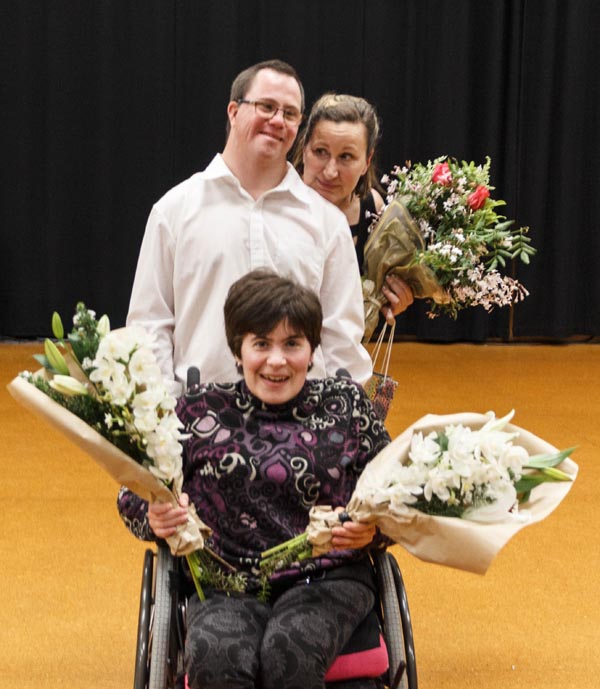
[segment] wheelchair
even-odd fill
[[[160,541],[156,551],[147,548],[144,557],[139,608],[134,683],[134,689],[186,689],[183,658],[185,636],[186,596],[181,583],[182,579],[181,560],[172,556],[166,543]],[[326,675],[327,684],[357,676],[343,676],[348,665],[359,663],[362,668],[375,662],[382,686],[392,689],[418,689],[413,633],[406,592],[398,565],[391,554],[386,551],[373,554],[373,562],[378,588],[378,600],[375,611],[382,631],[382,654],[355,650],[351,639]]]
[[[183,664],[187,603],[181,559],[172,556],[166,543],[159,540],[157,550],[147,549],[144,556],[139,606],[134,685],[134,689],[187,689]],[[374,552],[372,560],[377,583],[378,597],[374,612],[366,618],[365,623],[375,623],[375,637],[379,637],[379,646],[372,646],[366,650],[357,643],[358,629],[326,674],[325,680],[328,685],[339,681],[364,677],[379,677],[383,686],[389,689],[418,689],[415,654],[411,620],[405,588],[397,562],[389,552]],[[200,392],[200,373],[196,367],[189,367],[185,397],[193,400]],[[347,372],[340,368],[336,375],[350,377]]]

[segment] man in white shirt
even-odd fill
[[[217,154],[208,167],[170,190],[152,208],[145,231],[132,292],[127,325],[138,324],[156,336],[156,353],[164,376],[172,382],[171,393],[180,395],[189,365],[200,367],[202,382],[226,382],[240,378],[225,339],[223,307],[230,284],[257,267],[267,267],[314,290],[320,297],[324,316],[321,347],[315,353],[311,378],[334,374],[341,367],[347,369],[353,378],[363,383],[371,376],[371,360],[361,343],[364,326],[363,305],[359,271],[351,235],[344,214],[303,183],[286,158],[298,132],[304,105],[303,89],[295,70],[287,64],[274,59],[246,69],[234,80],[227,109],[229,133],[223,154]]]

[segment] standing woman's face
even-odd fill
[[[303,179],[306,184],[314,189],[325,198],[336,205],[341,207],[350,200],[361,176],[367,172],[372,155],[367,152],[367,133],[365,125],[361,122],[336,122],[321,120],[314,127],[312,135],[303,152]]]

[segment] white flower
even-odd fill
[[[436,433],[430,433],[425,439],[420,431],[413,435],[411,441],[411,445],[409,453],[409,458],[416,464],[430,464],[436,461],[440,454],[440,448],[436,440]]]
[[[73,317],[73,323],[76,327],[79,326],[80,322],[80,316],[79,312],[76,312]],[[90,309],[86,309],[89,316],[93,319],[95,318],[96,314],[95,310]]]
[[[98,383],[106,387],[111,380],[120,378],[125,375],[125,365],[115,359],[95,356],[96,357],[92,363],[94,370],[90,373],[89,377],[92,382]]]
[[[510,445],[500,458],[500,464],[511,472],[514,478],[518,480],[522,474],[523,466],[530,457],[526,449],[520,446]]]
[[[119,406],[126,406],[131,397],[135,392],[135,384],[127,376],[124,369],[122,372],[116,371],[114,375],[108,379],[102,380],[102,384],[105,394],[104,396],[113,404]]]
[[[162,381],[162,374],[154,356],[151,350],[145,347],[140,347],[134,351],[129,362],[129,371],[132,378],[135,382],[141,385],[156,385]]]
[[[428,479],[424,487],[423,492],[426,499],[430,501],[434,494],[442,501],[448,501],[451,495],[450,488],[460,488],[460,483],[459,478],[453,470],[444,468],[436,467],[430,471]]]

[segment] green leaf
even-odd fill
[[[523,251],[521,251],[519,256],[521,261],[525,264],[527,264],[527,266],[530,262],[529,256],[528,256],[527,252]]]
[[[437,432],[437,442],[440,448],[440,451],[443,452],[447,451],[449,446],[449,440],[446,434],[441,432]]]
[[[44,345],[45,354],[52,370],[59,374],[65,375],[69,375],[69,370],[65,360],[55,344],[50,340],[46,338]]]
[[[55,311],[52,315],[51,326],[54,337],[61,341],[64,337],[64,330],[61,318],[59,314]]]
[[[531,490],[527,490],[529,491],[524,492],[519,495],[519,503],[521,504],[525,503],[529,501],[531,496]]]
[[[46,369],[51,369],[50,364],[46,356],[41,354],[36,354],[32,356],[36,361]]]
[[[576,448],[576,445],[553,454],[534,455],[529,458],[523,468],[537,468],[554,467],[561,463],[565,459],[571,455]]]
[[[539,475],[523,475],[515,484],[516,493],[530,492],[536,487],[547,481],[543,476]]]

